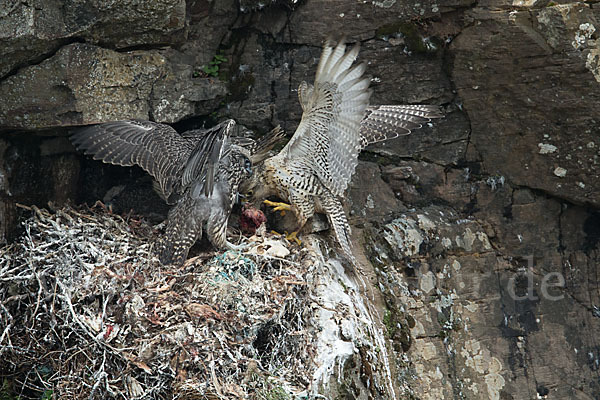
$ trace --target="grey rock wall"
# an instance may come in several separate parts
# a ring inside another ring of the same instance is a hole
[[[101,44],[110,48],[126,48],[136,46],[153,46],[180,43],[185,40],[186,15],[186,3],[182,0],[162,0],[150,2],[141,0],[134,0],[119,2],[109,2],[101,0],[36,0],[28,2],[17,0],[6,0],[2,5],[0,12],[0,42],[3,57],[0,63],[0,76],[4,76],[27,64],[37,62],[54,53],[64,44],[74,41],[83,41],[96,44]]]
[[[119,2],[97,0],[26,2],[11,0],[0,5],[0,227],[3,240],[9,240],[17,224],[17,202],[42,205],[84,199],[122,183],[115,172],[78,156],[63,137],[75,126],[124,118],[150,119],[183,128],[200,124],[203,120],[230,117],[260,134],[280,123],[291,136],[301,114],[296,91],[298,84],[313,77],[323,41],[328,34],[345,35],[350,42],[360,41],[372,80],[374,104],[429,103],[442,105],[447,117],[408,136],[366,149],[346,201],[355,233],[355,246],[379,299],[380,323],[387,335],[387,351],[394,362],[393,386],[368,387],[364,358],[357,356],[353,365],[346,365],[347,378],[330,384],[331,392],[351,398],[488,399],[592,399],[600,397],[597,375],[600,357],[597,266],[600,259],[600,136],[598,131],[600,83],[597,10],[594,2],[516,1],[395,1],[304,0],[300,1],[168,0],[152,2],[134,0]]]

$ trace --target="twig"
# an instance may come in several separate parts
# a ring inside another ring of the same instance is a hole
[[[96,381],[93,386],[91,390],[90,394],[88,398],[91,400],[93,400],[95,394],[103,380],[105,381],[107,386],[106,377],[107,375],[105,371],[106,351],[104,351],[103,354],[103,360],[99,370],[94,374]]]
[[[23,206],[33,214],[25,222],[25,234],[13,245],[0,249],[0,307],[0,313],[18,310],[24,313],[0,319],[0,352],[8,356],[0,360],[0,368],[15,369],[16,364],[39,372],[40,377],[18,375],[27,387],[39,386],[38,381],[52,388],[57,398],[70,399],[114,397],[126,399],[133,395],[128,390],[138,388],[145,398],[180,398],[192,393],[198,397],[231,398],[231,390],[240,398],[248,398],[277,384],[306,388],[310,381],[310,364],[306,362],[314,352],[306,325],[310,311],[310,288],[305,264],[275,256],[243,253],[238,257],[224,257],[217,252],[203,256],[178,269],[156,268],[158,262],[152,257],[152,238],[139,236],[140,232],[152,232],[151,228],[132,230],[117,216],[107,214],[101,209],[76,211],[69,208],[52,211]],[[206,318],[201,314],[189,316],[185,311],[189,303],[206,304],[220,314],[222,319]],[[264,368],[258,381],[244,382],[249,357],[262,360]],[[51,376],[42,374],[39,365],[60,365]],[[254,347],[258,336],[265,339],[265,349]],[[162,323],[158,327],[146,321],[146,317]],[[13,343],[27,343],[28,348],[12,347]],[[173,357],[177,348],[182,348],[181,356]],[[49,340],[53,343],[52,351],[47,351]],[[97,359],[101,350],[103,359]],[[218,263],[209,262],[216,257]]]
[[[34,311],[32,315],[34,316],[31,327],[29,328],[32,330],[34,329],[36,320],[35,316],[36,316],[40,306],[41,295],[42,291],[43,285],[39,277],[39,275],[36,271],[35,275],[38,285],[38,291],[37,295],[36,306]]]
[[[5,335],[7,338],[8,346],[2,346],[2,348],[11,348],[13,347],[11,342],[10,339],[9,332],[12,327],[12,324],[8,323],[10,324],[7,324],[5,329],[0,337],[0,344],[4,341]],[[1,355],[2,351],[0,351],[0,353]]]
[[[58,296],[66,302],[69,311],[73,319],[86,334],[96,343],[100,346],[108,348],[116,354],[118,354],[123,357],[117,350],[108,344],[103,342],[99,341],[96,336],[92,334],[84,323],[80,319],[75,312],[73,305],[71,301],[69,292],[62,282],[58,281],[57,282],[64,294]]]

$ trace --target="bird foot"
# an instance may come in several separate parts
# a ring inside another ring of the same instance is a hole
[[[273,207],[273,211],[281,211],[281,216],[285,215],[285,212],[291,210],[291,205],[286,203],[280,202],[274,202],[267,200],[265,200],[262,202],[268,206]]]
[[[301,240],[297,238],[297,235],[298,231],[295,231],[289,234],[285,231],[286,236],[285,236],[288,241],[295,241],[298,246],[301,246]]]
[[[289,241],[293,241],[300,246],[302,242],[301,241],[297,236],[298,231],[295,231],[291,233],[289,233],[286,231],[285,230],[283,234],[277,232],[273,230],[271,230],[271,234],[273,234],[279,236],[283,236]]]

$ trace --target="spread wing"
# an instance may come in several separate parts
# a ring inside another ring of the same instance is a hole
[[[218,163],[223,156],[224,145],[234,124],[234,120],[228,120],[211,128],[186,132],[182,137],[173,128],[167,125],[146,121],[126,120],[99,124],[79,130],[71,136],[71,140],[78,149],[98,160],[108,163],[123,166],[138,165],[155,178],[157,191],[168,201],[173,193],[179,193],[193,182],[199,180],[205,180],[204,190],[207,195],[212,193]]]
[[[170,126],[147,121],[126,120],[99,124],[80,129],[71,136],[72,143],[80,150],[96,159],[108,163],[123,166],[129,166],[138,165],[156,179],[160,190],[167,198],[179,184],[180,175],[179,171],[193,149],[192,143],[182,137]]]
[[[280,141],[285,137],[285,133],[281,127],[277,125],[274,129],[260,137],[249,146],[243,146],[249,149],[250,153],[250,159],[253,164],[259,163],[265,160],[268,156],[269,151]]]
[[[204,180],[204,195],[209,196],[213,193],[214,184],[219,162],[224,156],[225,149],[229,148],[228,144],[229,136],[235,124],[235,120],[229,119],[211,128],[197,131],[190,131],[183,134],[187,138],[194,137],[195,145],[188,158],[184,168],[181,180],[183,187],[188,187],[190,184],[199,180]]]
[[[310,86],[305,83],[301,84],[299,90],[299,97],[303,110],[302,120],[292,138],[280,153],[283,157],[286,164],[301,162],[313,170],[321,182],[336,195],[341,195],[345,190],[358,162],[357,158],[360,147],[360,122],[368,105],[370,94],[369,79],[363,76],[366,64],[352,66],[360,48],[356,46],[346,53],[346,47],[342,41],[334,49],[329,41],[325,46],[317,69],[314,86]]]
[[[443,115],[438,106],[428,105],[383,105],[368,107],[360,126],[360,134],[361,138],[360,149],[374,143],[410,134],[412,130],[421,128],[423,124],[434,118],[442,118]]]

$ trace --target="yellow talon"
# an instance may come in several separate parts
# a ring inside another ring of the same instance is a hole
[[[285,236],[285,238],[289,241],[294,241],[300,246],[302,242],[301,241],[301,240],[297,238],[297,235],[298,231],[295,231],[289,234],[288,233],[287,231],[284,231],[284,234],[281,234],[273,230],[271,230],[271,233],[275,235],[281,236]]]
[[[286,239],[289,241],[293,240],[293,242],[294,240],[299,247],[302,243],[301,240],[297,238],[297,235],[298,231],[295,231],[289,234],[288,234],[286,230]]]
[[[285,215],[285,211],[290,211],[291,209],[291,205],[281,202],[273,202],[268,200],[264,200],[263,203],[273,208],[274,206],[273,211],[281,211],[281,216]]]

